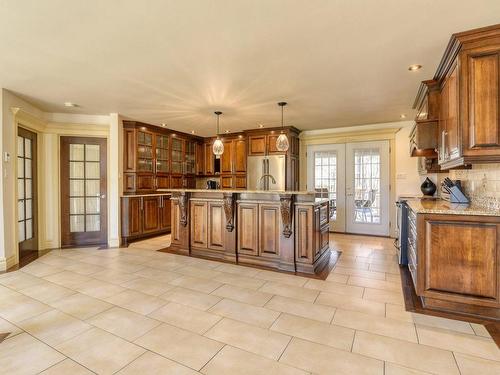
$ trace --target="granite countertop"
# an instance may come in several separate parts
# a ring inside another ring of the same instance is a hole
[[[140,194],[124,194],[121,196],[122,198],[127,197],[139,197],[158,196],[171,196],[172,194],[168,192],[161,192],[159,193]]]
[[[283,194],[302,195],[306,195],[315,194],[315,192],[307,191],[279,191],[271,190],[267,191],[263,190],[241,190],[219,189],[157,189],[157,191],[162,192],[190,192],[197,193],[195,192],[218,193],[227,193],[250,194]]]
[[[480,206],[473,204],[467,204],[451,203],[445,200],[440,199],[434,200],[429,200],[411,199],[406,201],[408,205],[416,214],[442,214],[459,215],[482,216],[500,216],[500,210],[493,209]]]

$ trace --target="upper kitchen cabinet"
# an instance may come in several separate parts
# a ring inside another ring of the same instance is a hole
[[[492,26],[459,33],[452,36],[433,80],[439,85],[438,115],[438,162],[442,169],[454,168],[475,163],[485,163],[500,162],[500,120],[499,113],[500,91],[499,83],[500,79],[499,69],[500,61],[500,25]],[[430,96],[422,95],[427,85],[425,80],[420,88],[416,102],[420,100],[421,108],[431,107]],[[420,112],[425,113],[416,106],[420,117]]]
[[[276,154],[286,154],[298,157],[299,151],[298,147],[299,143],[298,136],[300,132],[299,130],[293,127],[285,127],[284,131],[288,138],[290,146],[288,152],[283,152],[276,149],[276,142],[281,132],[282,128],[263,129],[247,131],[248,137],[248,156],[262,156]]]
[[[220,161],[221,187],[224,189],[246,189],[247,155],[247,146],[246,139],[242,133],[238,135],[232,135],[223,139],[224,148],[224,152],[221,156]]]

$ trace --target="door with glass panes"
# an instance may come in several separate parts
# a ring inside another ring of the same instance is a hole
[[[101,138],[73,137],[61,137],[61,246],[66,247],[73,246],[107,244],[107,200],[106,193],[107,187],[106,146],[106,139]]]
[[[37,225],[37,163],[36,155],[37,151],[37,138],[36,134],[23,128],[18,128],[17,147],[17,204],[18,220],[17,225],[18,241],[18,245],[20,253],[20,258],[22,258],[23,252],[38,250]]]

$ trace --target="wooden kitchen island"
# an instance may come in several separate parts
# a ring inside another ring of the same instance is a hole
[[[313,274],[322,271],[329,262],[331,252],[329,248],[329,199],[315,199],[314,193],[295,191],[274,192],[266,191],[181,189],[164,189],[172,194],[171,219],[171,250],[181,254],[206,257],[243,264],[262,266],[287,271]]]

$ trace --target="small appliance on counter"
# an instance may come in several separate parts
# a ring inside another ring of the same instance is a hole
[[[442,198],[447,201],[451,203],[455,203],[468,204],[469,200],[462,190],[461,184],[461,180],[452,180],[447,177],[443,181],[441,186],[442,192]]]
[[[212,190],[218,189],[219,187],[219,183],[218,185],[217,181],[213,180],[207,180],[207,187],[205,188]]]

